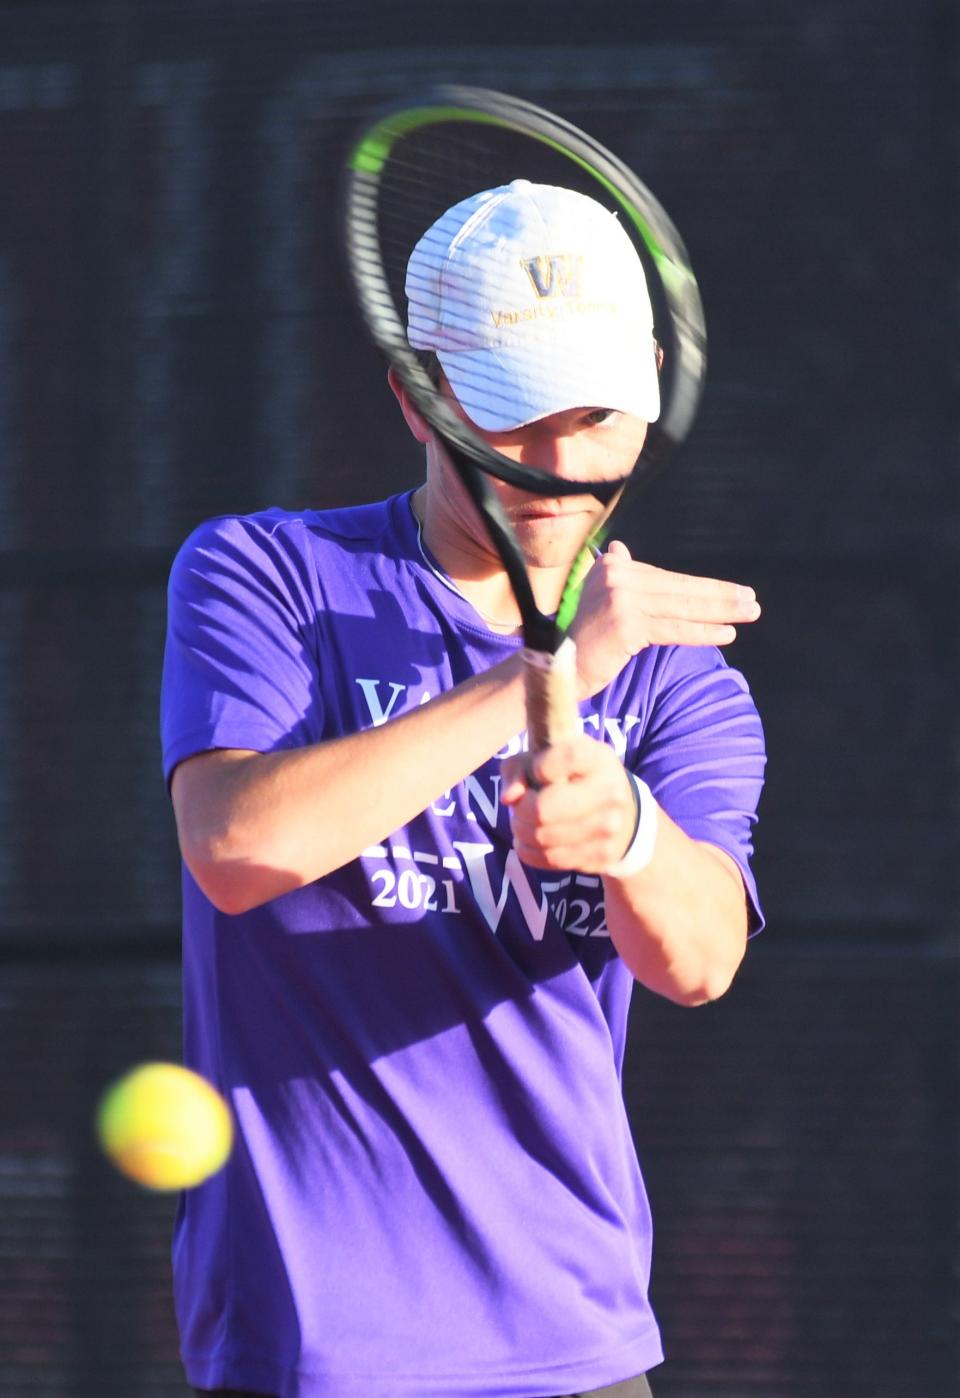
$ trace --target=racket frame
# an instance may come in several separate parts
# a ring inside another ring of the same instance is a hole
[[[379,113],[355,142],[348,159],[343,221],[348,261],[359,305],[372,338],[393,368],[413,404],[436,431],[485,524],[511,584],[521,616],[525,650],[529,743],[535,751],[576,731],[578,710],[575,653],[569,634],[588,562],[600,547],[607,522],[627,482],[657,471],[689,434],[702,394],[706,369],[706,341],[702,302],[684,242],[662,205],[626,164],[577,126],[525,100],[484,88],[445,84],[411,101],[393,104]],[[376,231],[382,175],[398,142],[421,128],[451,122],[495,126],[544,144],[587,173],[627,219],[627,229],[643,265],[654,311],[655,336],[663,352],[660,416],[648,429],[644,447],[630,476],[603,482],[573,480],[515,462],[497,452],[465,422],[439,393],[407,339],[405,319],[396,303],[380,253]],[[542,613],[536,603],[523,556],[489,477],[549,498],[590,494],[605,508],[575,560],[556,617]]]

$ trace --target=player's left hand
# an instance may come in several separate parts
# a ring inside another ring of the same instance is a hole
[[[509,809],[514,847],[523,863],[542,869],[574,869],[587,873],[602,873],[620,861],[633,837],[636,818],[636,806],[629,777],[612,748],[588,736],[580,735],[541,752],[509,758],[503,763],[501,801]]]

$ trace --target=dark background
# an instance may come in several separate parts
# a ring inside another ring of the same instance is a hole
[[[179,1055],[178,872],[155,729],[168,567],[177,544],[212,512],[377,498],[420,465],[351,310],[336,248],[336,177],[348,135],[370,104],[422,80],[464,80],[529,96],[593,130],[652,183],[683,230],[704,290],[711,340],[709,389],[696,431],[675,471],[627,507],[619,532],[650,562],[754,583],[765,618],[733,647],[765,717],[771,759],[755,861],[770,925],[722,1002],[686,1012],[638,992],[626,1089],[658,1223],[654,1291],[670,1360],[656,1377],[657,1398],[946,1398],[960,1393],[958,1350],[958,593],[958,22],[953,0],[623,0],[484,0],[251,0],[0,4],[0,1395],[183,1395],[169,1292],[170,1198],[141,1194],[100,1161],[89,1125],[101,1086],[134,1061]]]

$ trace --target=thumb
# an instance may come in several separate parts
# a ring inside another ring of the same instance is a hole
[[[631,559],[630,551],[622,541],[614,539],[609,541],[606,550],[607,553],[627,559]]]

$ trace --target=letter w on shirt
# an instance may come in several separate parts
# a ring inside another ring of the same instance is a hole
[[[486,856],[494,852],[491,845],[454,841],[453,846],[462,857],[474,899],[484,918],[493,933],[497,932],[511,886],[515,892],[527,926],[534,940],[538,941],[543,938],[548,911],[548,906],[544,895],[535,896],[523,867],[515,850],[511,849],[506,856],[503,879],[499,895],[495,896],[489,873]]]

